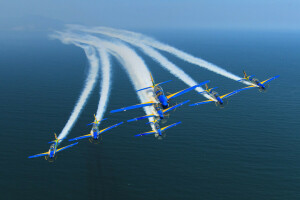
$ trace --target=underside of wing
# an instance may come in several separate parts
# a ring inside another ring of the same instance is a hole
[[[73,141],[82,139],[87,138],[93,136],[91,134],[87,134],[87,135],[80,136],[72,139],[67,140],[69,141]]]
[[[264,84],[273,80],[279,77],[279,75],[276,76],[271,78],[270,78],[261,82],[263,84]]]
[[[147,132],[140,134],[135,135],[135,137],[147,135],[154,134],[156,132],[154,131],[149,131],[151,132]]]
[[[63,147],[59,149],[58,148],[56,152],[59,152],[66,149],[78,144],[78,142],[74,143],[70,145]]]
[[[123,122],[119,122],[121,123],[116,124],[101,130],[100,133],[101,135],[104,131],[105,132],[120,125],[124,123]]]
[[[29,158],[32,158],[44,156],[48,155],[48,152],[44,152],[44,153],[37,154],[32,156],[27,157]]]
[[[140,104],[135,105],[123,108],[110,111],[110,113],[114,113],[118,112],[125,111],[129,110],[143,107],[148,106],[150,106],[154,104],[154,102],[152,101],[148,101],[150,102],[147,102]]]
[[[196,106],[202,104],[204,104],[209,103],[214,101],[210,99],[205,101],[204,101],[192,104],[188,105],[191,106]]]

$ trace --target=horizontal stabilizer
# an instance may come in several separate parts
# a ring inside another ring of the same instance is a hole
[[[156,84],[156,86],[158,86],[169,82],[173,80],[170,80]]]
[[[148,87],[137,90],[135,91],[137,92],[148,89],[149,89],[153,88],[151,87],[152,86]]]
[[[105,118],[99,121],[97,122],[99,123],[103,121],[108,119],[109,118]],[[90,126],[88,125],[93,125],[97,123],[95,122],[93,122],[91,123],[86,125]]]

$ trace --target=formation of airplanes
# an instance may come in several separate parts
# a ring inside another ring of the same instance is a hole
[[[261,82],[252,75],[248,77],[245,71],[243,71],[245,77],[237,81],[242,82],[246,82],[249,86],[236,90],[223,95],[220,95],[214,90],[218,87],[210,88],[208,86],[209,80],[205,81],[201,83],[166,96],[161,86],[163,84],[170,82],[171,80],[163,82],[156,84],[151,74],[150,75],[152,83],[152,86],[142,88],[136,91],[137,92],[145,90],[151,90],[154,94],[153,100],[139,104],[133,105],[110,111],[110,113],[115,113],[144,107],[149,106],[153,106],[153,113],[143,116],[142,116],[127,120],[127,122],[132,122],[148,118],[149,122],[145,124],[150,124],[152,129],[151,131],[135,135],[136,137],[154,134],[158,139],[163,138],[166,130],[182,123],[180,121],[166,126],[162,128],[160,126],[161,121],[170,115],[169,112],[176,109],[181,106],[190,102],[190,99],[177,104],[171,106],[169,101],[188,92],[194,90],[200,86],[205,85],[206,89],[198,94],[204,94],[209,99],[207,100],[191,104],[188,106],[196,106],[208,103],[214,102],[216,106],[223,108],[227,102],[227,98],[244,90],[254,88],[258,88],[260,92],[264,92],[267,90],[269,82],[279,77],[279,75],[265,80]],[[94,121],[87,125],[92,125],[92,128],[89,134],[84,135],[68,140],[69,141],[75,141],[83,139],[88,138],[91,143],[98,143],[102,138],[102,134],[105,132],[121,125],[123,122],[118,123],[103,129],[99,131],[100,122],[101,122],[107,119],[98,120],[94,114]],[[44,156],[46,160],[52,162],[56,159],[56,154],[61,151],[71,147],[78,144],[78,142],[72,144],[58,149],[59,145],[64,138],[58,139],[57,137],[55,133],[55,140],[51,141],[50,149],[46,152],[27,157],[32,158]]]

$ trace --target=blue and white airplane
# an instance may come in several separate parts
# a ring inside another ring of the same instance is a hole
[[[218,87],[212,88],[208,88],[207,84],[205,84],[206,88],[206,90],[202,92],[198,92],[200,93],[204,93],[208,94],[211,98],[211,99],[204,101],[188,105],[191,106],[195,106],[208,103],[215,102],[216,106],[223,108],[227,103],[228,102],[224,99],[235,94],[243,90],[243,89],[236,90],[234,91],[221,96],[216,92],[213,90],[217,88]]]
[[[137,90],[137,92],[144,90],[153,88],[155,95],[156,103],[155,101],[151,101],[140,104],[135,105],[114,110],[110,111],[110,113],[114,113],[118,112],[125,111],[137,108],[145,107],[146,106],[150,106],[154,104],[160,104],[160,108],[161,106],[164,110],[165,109],[169,108],[169,101],[174,98],[179,96],[192,90],[204,84],[209,82],[210,81],[206,81],[199,84],[186,89],[180,91],[169,95],[167,96],[164,94],[163,89],[159,86],[165,83],[170,82],[171,80],[156,84],[155,83],[151,74],[150,74],[152,82],[153,85],[148,87]]]
[[[149,122],[146,124],[152,123],[154,126],[154,130],[140,134],[134,136],[137,137],[146,135],[155,134],[158,138],[162,138],[163,134],[163,132],[170,128],[171,128],[181,123],[182,122],[178,122],[162,128],[160,128],[159,121],[160,120],[156,120],[153,122]]]
[[[106,120],[107,118],[101,120],[97,120],[96,116],[94,114],[95,121],[87,125],[93,125],[92,129],[89,134],[81,136],[71,139],[69,139],[69,141],[80,140],[80,139],[89,138],[89,140],[92,144],[92,142],[96,142],[100,140],[101,140],[101,134],[105,132],[122,124],[124,123],[122,122],[121,122],[112,126],[108,127],[104,129],[100,130],[99,129],[100,122]]]
[[[39,154],[27,157],[30,158],[34,158],[44,156],[46,157],[44,158],[50,162],[53,162],[55,159],[56,153],[60,152],[61,151],[71,147],[78,144],[78,142],[76,143],[74,143],[70,145],[57,149],[59,145],[62,140],[63,139],[58,139],[55,133],[54,132],[55,138],[56,139],[48,143],[52,143],[48,152],[46,152]]]
[[[260,92],[265,92],[268,87],[268,84],[267,83],[279,77],[279,75],[276,76],[265,80],[260,82],[258,79],[254,78],[254,75],[248,76],[247,75],[245,71],[243,69],[244,76],[245,77],[237,81],[241,82],[244,81],[250,83],[251,85],[244,88],[243,87],[243,91],[245,89],[255,88],[255,87],[259,89]]]

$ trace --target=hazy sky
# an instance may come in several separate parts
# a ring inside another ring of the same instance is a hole
[[[204,1],[200,0],[153,0],[149,1],[139,0],[0,0],[0,30],[7,29],[20,29],[28,27],[40,26],[44,28],[49,26],[53,26],[57,23],[64,24],[73,23],[85,25],[91,25],[108,26],[120,28],[152,28],[156,29],[179,28],[190,28],[194,29],[205,28],[232,29],[259,29],[300,30],[300,0],[208,0]]]

